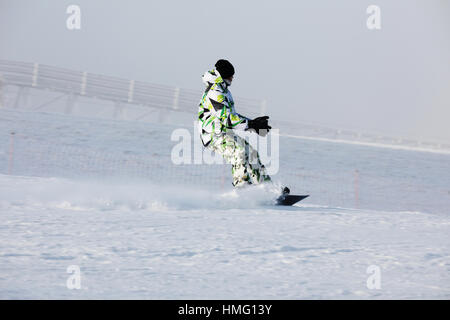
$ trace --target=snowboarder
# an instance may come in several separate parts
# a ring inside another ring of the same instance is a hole
[[[258,117],[252,120],[246,117],[241,115],[235,111],[234,102],[229,88],[232,82],[235,71],[233,66],[228,60],[220,59],[215,65],[215,69],[205,72],[202,78],[206,88],[200,102],[198,114],[199,128],[203,145],[217,153],[221,154],[226,161],[232,165],[232,170],[233,186],[238,187],[250,184],[258,184],[272,180],[266,172],[265,166],[261,163],[258,152],[244,139],[234,133],[235,130],[253,130],[259,135],[265,136],[271,128],[268,124],[268,116]]]

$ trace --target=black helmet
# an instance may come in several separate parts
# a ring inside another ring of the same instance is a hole
[[[215,65],[216,69],[220,74],[223,80],[229,78],[234,75],[235,71],[233,66],[229,61],[224,59],[221,59],[217,61]]]

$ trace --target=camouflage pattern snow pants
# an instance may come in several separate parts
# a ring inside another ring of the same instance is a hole
[[[270,176],[266,174],[266,170],[264,166],[261,162],[257,151],[251,147],[249,143],[245,139],[233,134],[228,133],[221,135],[215,137],[208,146],[213,151],[222,155],[226,162],[232,164],[232,171],[233,185],[237,187],[249,184],[258,184],[262,182],[271,181]]]

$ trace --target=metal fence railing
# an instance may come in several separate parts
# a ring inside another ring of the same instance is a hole
[[[174,112],[195,115],[197,106],[202,92],[198,91],[154,84],[79,71],[71,70],[42,64],[0,60],[0,107],[5,105],[5,91],[2,87],[18,87],[14,105],[17,109],[21,103],[21,96],[29,94],[29,89],[43,90],[61,94],[53,99],[58,101],[62,97],[66,97],[66,105],[59,108],[70,114],[77,97],[100,99],[114,103],[114,112],[110,112],[116,120],[125,108],[139,107],[148,108],[150,113],[154,110],[158,110],[162,113]],[[273,127],[283,128],[282,134],[300,137],[309,137],[334,141],[361,142],[367,145],[390,146],[407,149],[412,148],[416,150],[450,153],[450,143],[446,141],[428,141],[389,136],[381,134],[334,128],[330,126],[307,123],[299,123],[284,119],[272,119]],[[264,100],[235,97],[239,112],[249,116],[270,113]],[[146,111],[134,119],[140,120],[148,115]],[[166,115],[160,116],[156,120],[160,120]]]
[[[63,93],[113,101],[119,103],[133,104],[176,111],[183,111],[192,112],[192,106],[197,105],[201,96],[201,91],[185,89],[148,83],[140,81],[123,79],[114,77],[66,69],[42,64],[0,60],[0,76],[3,85],[12,85],[54,91]],[[264,100],[242,98],[236,97],[242,110],[259,110],[265,107]]]

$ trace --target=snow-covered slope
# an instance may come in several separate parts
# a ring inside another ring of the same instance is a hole
[[[266,203],[264,193],[253,189],[234,194],[229,184],[229,169],[198,165],[174,166],[170,161],[170,153],[174,143],[169,139],[174,127],[132,122],[69,117],[0,109],[0,298],[350,298],[450,298],[450,202],[449,187],[450,157],[446,155],[338,144],[280,137],[280,173],[276,177],[296,191],[312,195],[295,207],[273,207]],[[78,265],[81,272],[81,290],[71,290],[66,287],[67,267]],[[374,265],[381,269],[381,289],[368,289],[366,282],[370,275],[366,268]]]
[[[199,202],[201,196],[176,186],[172,195],[150,184],[108,184],[100,182],[75,182],[61,179],[0,176],[0,232],[0,298],[218,298],[223,299],[262,298],[450,298],[449,275],[450,268],[449,247],[450,222],[448,217],[417,212],[388,212],[305,205],[300,207],[280,208],[244,203],[237,209],[219,199],[215,191],[204,191],[201,195],[217,200],[216,205]],[[69,265],[79,265],[81,272],[81,290],[69,290],[66,286]],[[367,267],[377,265],[381,271],[381,289],[368,290],[367,285]]]

